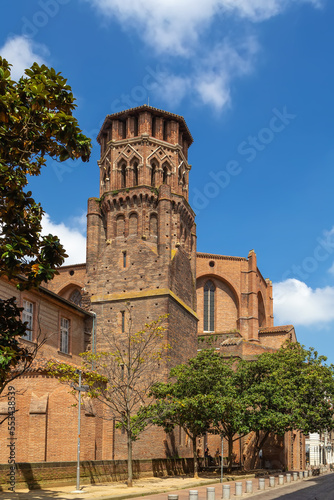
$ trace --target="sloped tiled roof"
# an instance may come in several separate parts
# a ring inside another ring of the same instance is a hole
[[[263,327],[259,328],[259,333],[288,333],[292,330],[294,330],[294,326],[292,325],[281,325],[283,326],[269,327]]]
[[[237,337],[230,337],[221,342],[222,347],[223,346],[228,346],[239,345],[243,342],[243,338]]]

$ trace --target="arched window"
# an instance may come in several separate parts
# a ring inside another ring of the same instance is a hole
[[[137,214],[133,213],[132,213],[129,218],[129,234],[130,236],[137,235],[138,233],[138,219]]]
[[[138,117],[134,117],[134,135],[135,137],[138,136]]]
[[[215,287],[212,281],[210,280],[205,283],[204,290],[204,332],[214,332],[214,326],[215,304]]]
[[[167,121],[164,121],[163,126],[163,140],[166,141],[167,141]]]
[[[122,164],[121,169],[121,187],[124,188],[126,187],[126,164],[124,164],[126,163]]]
[[[123,216],[119,216],[116,221],[116,236],[119,237],[124,237],[125,233],[125,220]]]
[[[133,166],[134,178],[134,186],[137,186],[139,182],[138,181],[138,164],[136,161]]]
[[[150,218],[149,231],[150,236],[157,236],[158,232],[158,226],[157,215],[153,214],[152,214]]]
[[[258,314],[259,328],[267,326],[266,325],[266,319],[265,308],[262,296],[262,295],[259,291],[258,296]]]
[[[70,301],[79,306],[81,306],[82,297],[80,291],[81,290],[75,289],[71,294],[69,298]]]
[[[167,183],[168,179],[168,170],[167,166],[164,166],[163,169],[163,184],[167,184],[168,182]]]
[[[156,135],[156,117],[153,117],[152,120],[152,137],[155,137]]]
[[[154,187],[155,187],[156,177],[156,165],[153,163],[151,166],[151,186]]]

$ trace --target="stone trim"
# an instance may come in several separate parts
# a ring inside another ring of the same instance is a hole
[[[243,261],[247,262],[248,259],[243,257],[238,257],[228,256],[213,254],[203,253],[197,252],[197,257],[200,258],[206,258],[222,260],[226,260]]]
[[[199,319],[196,313],[193,309],[186,305],[184,301],[177,296],[174,292],[167,288],[161,289],[151,289],[143,291],[135,292],[130,292],[109,294],[105,294],[93,295],[91,298],[91,304],[102,302],[110,302],[125,301],[129,299],[144,298],[163,296],[168,296],[171,298],[198,320]]]

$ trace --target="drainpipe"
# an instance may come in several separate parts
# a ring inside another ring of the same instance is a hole
[[[93,315],[93,319],[92,336],[92,353],[95,354],[96,354],[96,350],[95,333],[95,325],[96,313],[92,311],[91,312]],[[94,371],[95,367],[95,360],[92,360],[92,368]]]

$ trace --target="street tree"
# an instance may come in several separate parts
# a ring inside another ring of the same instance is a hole
[[[96,399],[101,403],[102,411],[96,414],[101,418],[109,420],[115,420],[116,426],[124,431],[127,437],[128,469],[127,485],[131,487],[133,483],[132,450],[133,444],[149,423],[147,414],[139,411],[141,407],[150,404],[153,398],[149,396],[151,388],[160,376],[161,367],[166,361],[170,345],[166,342],[164,322],[167,316],[162,316],[155,320],[144,325],[143,329],[137,332],[133,331],[132,305],[126,304],[127,327],[125,333],[113,332],[108,332],[100,337],[99,344],[103,344],[103,349],[96,352],[88,351],[81,354],[83,361],[83,381],[90,387],[87,396]],[[69,382],[78,381],[72,366],[64,364],[50,363],[50,374],[61,377],[61,381]]]
[[[76,106],[71,88],[61,74],[43,65],[33,64],[17,82],[11,79],[11,65],[4,59],[0,57],[0,275],[14,281],[20,290],[35,287],[52,279],[66,256],[64,249],[56,236],[50,235],[41,236],[43,210],[40,204],[35,201],[27,187],[29,176],[38,176],[48,157],[61,162],[68,159],[80,159],[87,162],[90,156],[91,140],[83,135],[72,113]],[[0,392],[15,377],[27,369],[36,353],[35,347],[29,348],[19,343],[19,338],[25,334],[26,326],[20,320],[20,311],[12,299],[1,301],[0,330]]]
[[[320,355],[312,348],[308,350],[298,343],[288,342],[275,352],[262,354],[255,361],[249,362],[243,361],[239,363],[238,369],[242,390],[247,393],[248,403],[247,411],[250,429],[255,432],[254,452],[250,468],[254,467],[260,451],[271,433],[282,435],[289,430],[299,430],[305,434],[334,429],[334,408],[333,404],[334,388],[334,367],[326,365],[326,357]]]
[[[197,439],[213,428],[216,417],[217,428],[221,419],[217,417],[219,410],[223,412],[223,397],[221,391],[225,390],[225,397],[231,387],[230,383],[223,384],[227,378],[233,374],[232,361],[225,361],[218,353],[211,349],[207,349],[199,352],[197,356],[191,359],[187,363],[179,365],[171,369],[168,383],[156,383],[152,388],[152,393],[156,399],[154,403],[141,411],[146,411],[151,417],[153,423],[163,427],[168,433],[176,426],[181,426],[192,442],[194,462],[194,477],[198,477],[198,461],[196,445]],[[219,427],[219,432],[226,432],[227,428],[223,430]]]
[[[239,440],[250,432],[249,404],[250,404],[249,396],[240,383],[239,370],[239,363],[232,360],[224,360],[221,356],[221,377],[217,384],[211,388],[214,394],[214,404],[212,408],[212,425],[209,431],[220,435],[221,439],[225,439],[228,445],[227,458],[227,466],[229,472],[232,469],[233,459],[233,450],[234,442]]]

